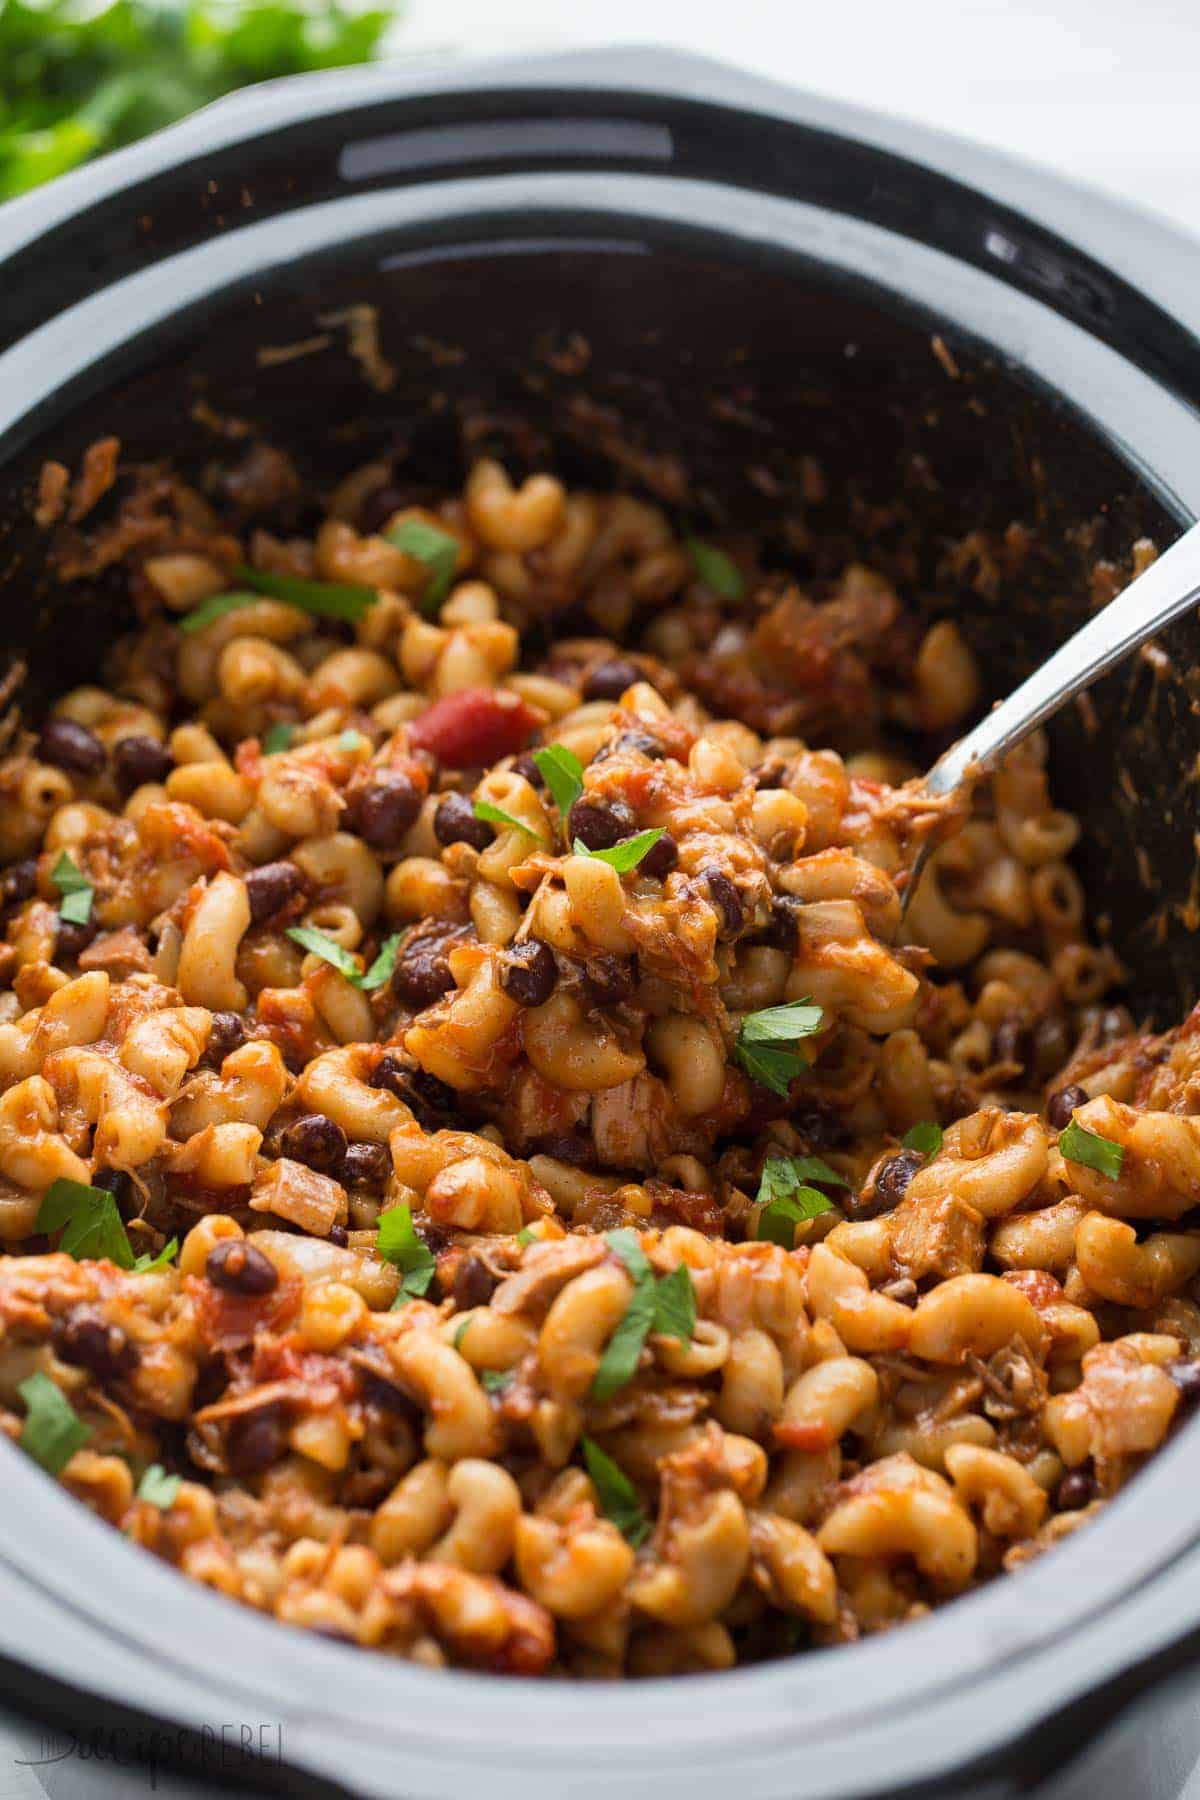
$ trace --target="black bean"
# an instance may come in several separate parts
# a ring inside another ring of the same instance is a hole
[[[1200,1359],[1179,1359],[1165,1365],[1165,1371],[1178,1390],[1183,1404],[1188,1407],[1200,1399]]]
[[[772,758],[755,768],[751,773],[759,791],[779,789],[784,786],[787,770],[787,764],[780,758]]]
[[[456,984],[448,963],[448,953],[455,940],[439,936],[411,933],[399,948],[390,986],[395,997],[412,1010],[421,1010],[433,1004]]]
[[[754,944],[791,952],[796,948],[798,933],[798,914],[801,902],[792,896],[781,896],[773,901],[770,917],[766,926],[754,936]]]
[[[139,1351],[121,1328],[90,1314],[76,1314],[65,1321],[56,1337],[56,1349],[63,1361],[86,1369],[99,1378],[111,1379],[129,1372],[138,1365]]]
[[[461,1259],[455,1274],[452,1293],[456,1309],[462,1311],[486,1305],[498,1284],[498,1280],[479,1256],[468,1254]]]
[[[145,784],[164,782],[175,766],[173,758],[161,743],[148,735],[134,735],[121,738],[114,749],[114,762],[118,781],[123,789],[132,790]]]
[[[571,806],[568,818],[568,836],[572,845],[577,838],[591,851],[610,848],[634,834],[636,823],[632,810],[620,800],[607,801],[581,796]]]
[[[302,1163],[319,1172],[330,1172],[340,1164],[348,1149],[348,1140],[342,1127],[324,1114],[310,1113],[301,1116],[288,1125],[281,1135],[281,1150],[284,1157]]]
[[[365,1402],[382,1410],[407,1417],[415,1424],[419,1423],[421,1416],[413,1401],[394,1383],[381,1373],[358,1364],[361,1376],[363,1397]]]
[[[904,1150],[886,1160],[879,1168],[875,1178],[873,1192],[849,1201],[848,1208],[855,1220],[873,1218],[891,1210],[902,1201],[914,1174],[922,1167],[924,1159],[920,1151]]]
[[[348,1243],[348,1232],[346,1227],[336,1223],[330,1226],[327,1236],[329,1242],[339,1247],[346,1247]]]
[[[310,885],[301,870],[291,861],[284,860],[265,864],[248,872],[244,879],[249,899],[252,923],[259,923],[276,915],[287,906],[308,893]]]
[[[640,671],[630,662],[618,658],[599,664],[587,678],[581,691],[584,701],[617,701],[627,689],[641,679]]]
[[[551,996],[557,983],[557,965],[552,951],[545,943],[531,939],[523,943],[511,945],[500,960],[500,984],[506,994],[524,1008],[542,1006]]]
[[[242,1046],[246,1040],[245,1024],[239,1014],[231,1011],[219,1011],[212,1015],[209,1035],[206,1051],[206,1060],[219,1065],[225,1057]]]
[[[827,1108],[813,1107],[808,1110],[792,1114],[792,1121],[809,1151],[814,1153],[824,1149],[844,1147],[851,1139],[842,1116]]]
[[[385,1186],[391,1173],[391,1158],[386,1146],[378,1143],[351,1143],[348,1147],[337,1174],[337,1179],[345,1186]]]
[[[235,1417],[229,1425],[226,1442],[227,1459],[233,1472],[243,1476],[259,1473],[278,1460],[284,1453],[286,1446],[286,1424],[278,1408],[262,1407],[251,1413]]]
[[[107,754],[101,741],[87,728],[70,719],[56,718],[46,722],[40,734],[38,753],[42,761],[69,771],[86,774],[95,774],[105,767]]]
[[[601,954],[589,959],[584,967],[591,996],[595,1004],[606,1006],[617,1006],[630,998],[637,984],[638,972],[635,961],[612,954]]]
[[[655,880],[665,880],[678,863],[678,844],[669,832],[664,831],[662,835],[643,857],[638,869],[644,874]]]
[[[993,1044],[993,1056],[997,1061],[1017,1064],[1023,1071],[1031,1063],[1034,1052],[1033,1034],[1019,1017],[1011,1016],[1002,1020],[996,1029]]]
[[[385,1052],[369,1079],[368,1085],[391,1093],[396,1097],[406,1101],[408,1097],[408,1086],[411,1074],[409,1067],[398,1057]]]
[[[382,532],[396,512],[403,510],[411,501],[411,495],[398,485],[389,480],[371,492],[363,502],[360,511],[360,528],[365,534],[373,535]]]
[[[1087,1506],[1095,1497],[1095,1476],[1085,1469],[1075,1469],[1067,1473],[1058,1484],[1055,1496],[1056,1509],[1060,1511],[1075,1511]]]
[[[213,1284],[227,1291],[245,1295],[261,1295],[272,1291],[278,1285],[279,1275],[274,1263],[262,1251],[240,1239],[228,1238],[219,1241],[209,1253],[205,1266],[206,1277]]]
[[[624,753],[638,753],[652,760],[663,760],[667,753],[660,741],[644,730],[634,728],[620,734],[608,744],[603,746],[590,760],[591,766],[597,765],[616,755]]]
[[[1066,1021],[1061,1014],[1054,1013],[1042,1018],[1034,1029],[1034,1051],[1032,1073],[1038,1081],[1045,1081],[1063,1066],[1069,1054],[1070,1042]]]
[[[1054,1129],[1064,1131],[1071,1122],[1074,1109],[1082,1106],[1088,1101],[1089,1097],[1085,1089],[1077,1084],[1071,1084],[1050,1094],[1047,1104],[1047,1120]]]
[[[730,940],[737,937],[743,927],[744,915],[741,898],[732,881],[718,869],[709,866],[700,872],[711,900],[721,916],[717,934],[719,939]]]
[[[20,904],[33,897],[36,891],[38,866],[35,858],[29,858],[13,864],[0,874],[0,907],[8,907]]]
[[[517,756],[513,763],[514,772],[522,776],[535,790],[542,790],[545,786],[544,778],[532,754],[527,751]]]
[[[358,833],[372,848],[388,853],[395,853],[416,820],[421,808],[422,795],[410,776],[399,770],[380,770],[358,796],[355,808],[355,822]]]
[[[55,945],[55,955],[68,960],[76,959],[93,941],[100,931],[99,922],[94,916],[84,923],[76,923],[58,920]]]
[[[475,816],[471,799],[465,794],[454,792],[446,795],[440,802],[434,815],[433,830],[438,842],[445,846],[460,842],[464,842],[481,851],[487,848],[494,838],[493,826]]]

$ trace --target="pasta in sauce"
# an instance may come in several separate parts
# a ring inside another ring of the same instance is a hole
[[[1053,807],[1040,739],[1016,752],[936,850],[904,917],[905,874],[939,814],[917,784],[920,750],[965,722],[982,693],[972,655],[953,622],[931,625],[866,566],[808,592],[749,547],[689,539],[658,506],[476,461],[459,493],[431,497],[373,463],[318,503],[281,453],[257,445],[202,493],[162,469],[125,469],[114,442],[93,446],[77,479],[48,464],[39,501],[62,578],[125,581],[141,627],[115,646],[101,683],[63,694],[35,735],[10,715],[0,777],[0,1429],[112,1526],[196,1580],[288,1623],[429,1664],[593,1678],[709,1670],[874,1633],[1034,1557],[1090,1518],[1177,1426],[1200,1383],[1198,1045],[1193,1023],[1151,1037],[1113,997],[1121,965],[1088,939],[1072,816]]]

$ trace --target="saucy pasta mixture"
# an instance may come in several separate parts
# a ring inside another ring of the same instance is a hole
[[[459,493],[432,495],[375,462],[317,498],[278,450],[243,448],[192,488],[164,467],[126,467],[108,440],[72,471],[47,464],[37,504],[62,584],[122,584],[139,621],[94,684],[64,694],[35,732],[9,711],[0,766],[0,1431],[112,1526],[197,1581],[290,1624],[422,1662],[510,1673],[603,1677],[709,1670],[880,1631],[1029,1560],[1089,1519],[1176,1427],[1199,1383],[1200,1143],[1196,1025],[1149,1036],[1113,998],[1122,968],[1087,936],[1072,817],[1052,805],[1039,741],[1016,753],[952,830],[915,777],[981,700],[972,656],[952,622],[919,625],[914,602],[864,565],[804,586],[745,539],[696,538],[654,505],[476,461]],[[906,874],[931,831],[940,843],[903,917]]]

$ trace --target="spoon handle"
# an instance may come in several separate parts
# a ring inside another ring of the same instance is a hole
[[[1200,600],[1200,524],[1196,524],[1069,640],[938,760],[926,777],[925,786],[931,793],[944,794],[956,789],[969,772],[985,772],[1070,699]]]

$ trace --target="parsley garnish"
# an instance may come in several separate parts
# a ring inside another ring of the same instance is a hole
[[[936,1156],[941,1150],[943,1139],[943,1131],[938,1123],[931,1121],[925,1121],[917,1123],[905,1133],[901,1141],[903,1148],[917,1151],[928,1159]]]
[[[476,799],[473,806],[474,816],[484,821],[504,827],[515,829],[528,835],[537,837],[534,828],[524,823],[509,813],[487,801],[482,799]]]
[[[565,746],[556,743],[533,752],[533,759],[551,794],[564,822],[583,789],[583,766],[579,758]]]
[[[270,574],[241,564],[234,573],[250,588],[314,616],[351,622],[359,620],[378,598],[376,589],[363,586],[317,582],[289,576]]]
[[[40,1370],[18,1384],[18,1391],[26,1405],[26,1416],[18,1442],[20,1447],[50,1474],[57,1475],[74,1454],[90,1438],[91,1430],[79,1418],[70,1402],[50,1377]]]
[[[592,1397],[601,1401],[609,1398],[634,1377],[646,1337],[652,1330],[690,1342],[695,1321],[695,1297],[688,1269],[682,1265],[661,1280],[657,1280],[633,1230],[624,1229],[606,1233],[607,1245],[618,1256],[635,1286],[625,1313],[607,1345],[592,1383]]]
[[[816,1157],[768,1158],[764,1165],[756,1199],[760,1207],[756,1235],[757,1239],[773,1242],[790,1251],[793,1246],[796,1225],[831,1210],[833,1205],[827,1196],[808,1183],[818,1180],[845,1187],[850,1184],[821,1159]]]
[[[791,1081],[810,1066],[807,1058],[800,1052],[785,1047],[821,1030],[824,1015],[821,1007],[804,1000],[766,1009],[746,1015],[742,1022],[735,1047],[736,1059],[751,1077],[781,1097],[787,1097]]]
[[[510,1386],[515,1378],[514,1372],[510,1370],[494,1370],[488,1369],[480,1372],[478,1378],[485,1391],[490,1395],[500,1395]]]
[[[575,854],[589,857],[606,862],[618,872],[622,874],[630,871],[638,865],[663,835],[663,828],[650,828],[607,849],[591,850],[577,837],[573,846]]]
[[[257,603],[260,596],[252,592],[228,592],[211,596],[200,603],[179,620],[180,630],[187,632],[195,632],[203,629],[225,615]]]
[[[137,1497],[166,1512],[173,1506],[181,1485],[181,1477],[176,1474],[168,1474],[161,1464],[154,1463],[147,1468],[137,1489]]]
[[[686,544],[697,575],[702,582],[721,597],[736,600],[744,598],[746,582],[728,554],[695,538],[689,538]]]
[[[366,972],[360,971],[356,956],[316,927],[290,926],[286,934],[304,949],[330,964],[352,985],[369,993],[384,985],[393,975],[398,949],[405,933],[394,933],[386,939],[374,961]]]
[[[1110,1179],[1116,1179],[1121,1173],[1125,1152],[1125,1147],[1088,1130],[1073,1119],[1058,1138],[1058,1149],[1067,1160],[1089,1167]]]
[[[400,1295],[392,1307],[395,1311],[407,1298],[424,1296],[430,1285],[436,1268],[436,1260],[433,1254],[417,1235],[408,1205],[400,1204],[380,1213],[378,1223],[377,1252],[384,1259],[399,1267],[403,1272]]]
[[[140,1273],[155,1272],[171,1263],[178,1251],[179,1245],[177,1237],[172,1237],[155,1256],[147,1252],[137,1257],[133,1264],[133,1272]]]
[[[385,985],[391,978],[394,973],[398,950],[405,934],[403,931],[391,935],[384,941],[375,959],[369,968],[356,984],[361,986],[364,991],[371,992]]]
[[[76,864],[70,854],[65,849],[59,856],[51,873],[51,880],[63,898],[58,913],[64,923],[85,924],[90,920],[94,894],[93,886]]]
[[[452,1341],[454,1350],[460,1350],[466,1334],[472,1321],[472,1316],[468,1315],[457,1325]]]
[[[458,540],[451,534],[417,518],[410,518],[402,521],[386,533],[387,540],[398,549],[425,565],[429,573],[421,602],[422,610],[428,612],[440,604],[450,591],[457,563],[459,548]]]
[[[645,1541],[650,1529],[633,1486],[626,1474],[592,1439],[583,1436],[581,1444],[587,1471],[595,1487],[602,1511],[635,1549]]]
[[[109,1260],[125,1271],[135,1269],[135,1259],[113,1194],[107,1189],[94,1187],[66,1178],[60,1178],[53,1183],[42,1198],[36,1220],[37,1231],[48,1233],[61,1232],[59,1249],[77,1259]]]
[[[270,727],[263,741],[263,752],[267,755],[273,755],[286,751],[293,741],[297,728],[293,722],[277,722]]]
[[[535,1235],[530,1227],[526,1226],[521,1229],[516,1236],[516,1242],[523,1247],[528,1245],[536,1241]]]

